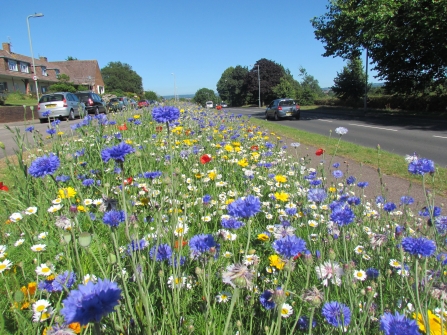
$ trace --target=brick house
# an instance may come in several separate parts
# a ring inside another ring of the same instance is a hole
[[[39,94],[45,93],[50,85],[57,83],[59,74],[66,74],[75,85],[81,85],[86,86],[92,91],[99,94],[104,94],[104,83],[97,60],[85,60],[55,61],[49,62],[46,57],[34,58],[35,70],[35,74],[33,71],[32,58],[24,55],[20,55],[12,52],[9,43],[2,43],[2,49],[0,49],[0,93],[18,91],[29,94],[35,94],[36,88],[33,79],[35,75],[38,79],[38,84]]]

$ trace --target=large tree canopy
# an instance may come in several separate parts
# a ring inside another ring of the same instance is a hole
[[[222,75],[217,84],[217,91],[220,97],[231,106],[240,106],[244,104],[246,99],[246,82],[248,73],[248,69],[239,65],[235,67],[230,67],[225,70]]]
[[[367,49],[374,68],[378,73],[378,78],[387,82],[387,86],[394,92],[407,93],[415,93],[429,90],[446,81],[447,57],[447,22],[445,18],[447,14],[447,0],[334,0],[327,6],[328,12],[322,16],[311,19],[316,38],[324,43],[325,52],[323,56],[337,56],[346,59],[354,59],[360,56],[362,49]]]
[[[247,81],[247,90],[252,96],[252,101],[258,101],[259,89],[259,83],[260,81],[260,88],[261,102],[265,103],[269,103],[273,100],[277,98],[276,94],[273,90],[273,88],[281,83],[281,79],[285,74],[285,70],[281,65],[269,60],[263,58],[254,63],[259,66],[259,70],[260,78],[258,83],[258,66],[255,66],[249,71]]]
[[[331,88],[337,97],[343,100],[351,99],[356,100],[363,96],[365,92],[365,87],[366,75],[363,70],[362,61],[358,58],[351,60],[349,60],[347,65],[343,68],[342,72],[338,73],[336,78],[334,80],[334,86]]]
[[[196,92],[194,98],[193,96],[193,101],[196,103],[200,104],[201,106],[205,106],[205,103],[208,101],[212,101],[215,103],[217,102],[217,98],[213,90],[205,88],[201,88]]]
[[[110,91],[120,90],[126,92],[131,92],[139,94],[143,92],[142,78],[133,70],[131,66],[125,63],[117,62],[110,62],[107,66],[101,69],[101,73],[107,90]]]

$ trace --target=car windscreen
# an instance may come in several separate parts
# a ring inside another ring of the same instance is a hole
[[[61,94],[55,94],[51,95],[48,95],[42,96],[40,100],[39,99],[39,103],[54,102],[58,101],[62,101],[64,100],[64,96]]]
[[[111,100],[110,98],[110,102],[116,102],[120,100],[116,98],[112,98]]]
[[[293,100],[283,100],[285,101],[280,101],[280,104],[278,105],[283,106],[292,106],[296,104]]]
[[[81,101],[84,102],[88,101],[89,97],[90,98],[88,94],[76,94]]]

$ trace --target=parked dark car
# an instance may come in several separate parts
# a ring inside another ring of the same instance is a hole
[[[124,105],[123,104],[120,100],[119,98],[111,98],[107,104],[107,108],[109,112],[116,112],[121,111],[124,109]]]
[[[138,107],[141,108],[145,107],[149,107],[150,103],[148,100],[142,99],[144,100],[140,100],[138,103]]]
[[[300,106],[293,99],[287,98],[277,99],[272,101],[268,106],[265,112],[265,117],[267,120],[273,118],[274,120],[278,120],[282,118],[294,118],[298,120],[300,119]]]
[[[126,109],[130,107],[129,100],[127,97],[120,97],[118,98],[121,103],[122,103],[123,107],[123,109]]]
[[[83,92],[76,92],[75,94],[79,99],[80,101],[84,103],[86,107],[86,111],[90,114],[94,114],[97,115],[100,113],[105,113],[107,112],[106,107],[106,105],[102,98],[97,94],[89,91],[87,92],[81,91]]]
[[[129,107],[133,109],[137,109],[138,107],[138,106],[137,102],[133,99],[129,99]]]

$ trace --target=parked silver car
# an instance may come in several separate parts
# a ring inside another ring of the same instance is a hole
[[[298,121],[300,118],[300,107],[293,99],[287,98],[277,99],[272,101],[268,106],[265,112],[265,117],[267,120],[271,118],[275,120],[279,120],[279,119],[288,117],[297,119]]]
[[[51,119],[57,118],[73,120],[76,117],[80,116],[80,113],[85,114],[85,104],[80,101],[78,97],[74,94],[69,92],[55,92],[57,93],[46,94],[42,95],[39,101],[38,108],[38,112],[39,118],[41,123],[48,121],[49,117]]]

